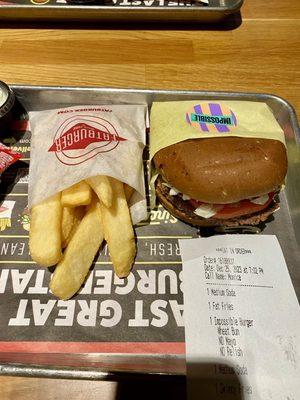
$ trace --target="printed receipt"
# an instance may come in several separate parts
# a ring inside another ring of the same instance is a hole
[[[300,309],[280,246],[276,237],[271,235],[225,235],[206,238],[179,240],[183,264],[186,348],[188,387],[189,398],[261,400],[300,400]]]

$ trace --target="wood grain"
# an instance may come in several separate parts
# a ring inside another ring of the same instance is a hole
[[[300,0],[246,0],[242,11],[243,21],[239,27],[233,30],[209,30],[205,29],[181,30],[177,29],[134,30],[118,29],[114,30],[81,28],[54,29],[44,24],[38,28],[0,28],[0,47],[1,79],[9,83],[22,84],[126,87],[149,88],[217,90],[261,92],[272,93],[283,97],[293,104],[300,117]],[[116,399],[135,398],[130,394],[143,392],[143,387],[130,386],[122,391],[116,383],[104,382],[69,381],[31,378],[0,377],[0,400],[79,399]],[[184,398],[183,391],[179,392],[174,398]],[[166,399],[169,390],[159,391]],[[161,398],[158,391],[154,397]]]
[[[117,383],[111,382],[101,382],[74,380],[56,380],[41,378],[6,377],[0,377],[0,395],[1,400],[52,400],[62,400],[66,399],[79,400],[91,400],[95,399],[112,400],[116,399]]]
[[[10,83],[53,85],[99,86],[153,88],[240,91],[263,92],[272,93],[285,98],[292,103],[300,116],[300,74],[299,70],[300,60],[300,19],[291,20],[283,19],[276,22],[266,19],[245,19],[240,27],[232,31],[165,31],[161,30],[149,31],[121,30],[117,31],[84,29],[80,30],[17,29],[13,30],[5,29],[0,30],[1,78]]]
[[[164,382],[147,381],[123,382],[119,383],[115,382],[86,381],[82,380],[63,380],[39,378],[7,377],[0,377],[0,390],[1,400],[63,400],[67,399],[76,400],[159,400],[175,399],[186,400],[186,389],[185,382],[173,381],[171,385]]]
[[[244,18],[265,19],[280,19],[278,20],[287,19],[300,19],[300,2],[296,0],[270,0],[266,1],[258,0],[244,0],[244,3],[242,11]]]
[[[138,65],[153,64],[157,63],[162,64],[167,64],[174,63],[179,64],[194,63],[193,41],[189,40],[179,39],[175,41],[170,38],[154,39],[148,39],[144,38],[136,40],[131,38],[129,32],[127,38],[120,42],[120,39],[116,39],[108,38],[110,33],[104,32],[100,36],[98,32],[90,33],[90,37],[85,44],[82,39],[71,39],[67,31],[63,31],[63,35],[59,35],[53,39],[48,39],[36,41],[32,40],[18,40],[12,41],[9,39],[3,40],[2,46],[2,50],[6,57],[2,60],[2,65],[21,64],[39,64],[40,60],[41,62],[50,66],[55,65],[64,65],[69,72],[73,65],[81,65],[84,72],[83,66],[108,64],[113,65],[125,65],[129,64]],[[18,53],[11,49],[18,47]],[[142,52],[142,48],[148,50]],[[90,38],[96,36],[95,40]]]

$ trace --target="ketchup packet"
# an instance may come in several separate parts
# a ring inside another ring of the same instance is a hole
[[[110,176],[132,187],[135,191],[130,200],[130,209],[133,223],[137,223],[146,218],[147,214],[143,162],[143,151],[145,144],[147,109],[147,105],[103,105],[99,106],[87,105],[44,111],[30,112],[29,116],[32,135],[31,144],[31,158],[29,176],[29,208],[34,205],[59,192],[89,177],[100,175]]]
[[[20,159],[22,156],[21,154],[16,152],[12,150],[8,147],[1,143],[0,144],[0,176],[4,171],[4,170],[8,168],[11,165]]]

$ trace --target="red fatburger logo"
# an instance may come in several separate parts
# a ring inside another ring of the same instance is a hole
[[[57,131],[52,144],[48,151],[49,152],[54,152],[59,161],[67,165],[77,165],[89,160],[97,155],[97,154],[109,152],[115,149],[121,141],[125,141],[127,140],[120,136],[112,124],[108,121],[102,118],[93,116],[73,116],[63,122]]]

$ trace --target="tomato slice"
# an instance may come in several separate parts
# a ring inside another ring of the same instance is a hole
[[[249,214],[253,214],[263,210],[271,203],[274,196],[274,192],[268,194],[269,198],[266,203],[262,205],[254,203],[247,199],[240,201],[236,203],[224,204],[213,204],[213,206],[217,206],[222,207],[213,217],[219,219],[229,219],[238,217]],[[205,203],[190,198],[189,203],[195,208],[197,208]]]

